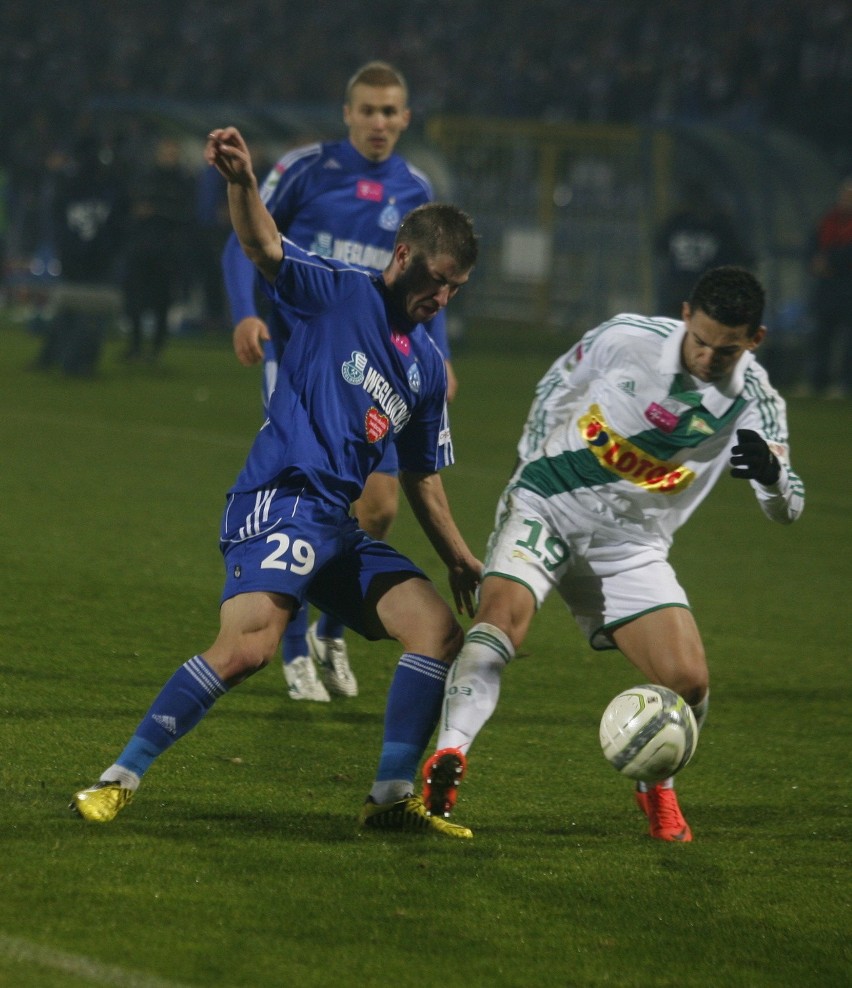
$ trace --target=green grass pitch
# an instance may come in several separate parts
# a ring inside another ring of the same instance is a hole
[[[409,835],[359,835],[354,822],[379,756],[384,698],[398,650],[348,637],[361,696],[324,705],[300,705],[286,699],[280,667],[275,663],[220,702],[201,726],[154,765],[134,802],[111,826],[86,826],[67,811],[68,798],[112,761],[166,677],[215,636],[222,569],[216,539],[224,494],[240,466],[260,418],[259,373],[239,367],[227,347],[175,342],[160,369],[123,367],[111,342],[96,380],[78,381],[24,370],[39,342],[17,327],[0,327],[0,730],[2,734],[0,821],[0,985],[29,986],[422,986],[616,986],[773,988],[848,984],[852,975],[850,907],[850,520],[852,403],[791,401],[794,463],[808,486],[808,505],[801,521],[787,529],[764,520],[745,485],[725,480],[682,532],[672,554],[705,638],[712,674],[711,717],[678,789],[696,841],[681,847],[650,841],[630,792],[599,752],[596,725],[609,698],[638,680],[621,656],[592,654],[556,599],[537,616],[522,657],[506,670],[501,706],[474,746],[455,816],[476,831],[472,843]],[[461,386],[452,414],[457,463],[444,479],[462,529],[481,554],[535,382],[555,354],[460,352],[455,362]],[[403,505],[391,540],[424,565],[446,595],[443,569]]]

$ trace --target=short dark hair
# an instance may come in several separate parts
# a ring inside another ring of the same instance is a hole
[[[747,325],[748,329],[747,335],[751,337],[756,333],[761,324],[765,302],[765,291],[756,277],[744,267],[726,265],[710,269],[701,276],[695,286],[688,301],[691,311],[701,310],[712,319],[728,327]]]
[[[420,205],[405,215],[396,235],[395,244],[404,243],[410,246],[415,253],[420,253],[433,258],[440,254],[449,254],[463,271],[470,270],[476,262],[478,254],[478,238],[474,231],[471,217],[455,205],[431,202]]]
[[[357,84],[375,87],[390,87],[395,86],[402,89],[405,103],[407,106],[409,96],[407,83],[402,73],[390,64],[383,61],[372,61],[362,66],[355,72],[346,85],[344,101],[347,105],[352,103],[352,91]]]

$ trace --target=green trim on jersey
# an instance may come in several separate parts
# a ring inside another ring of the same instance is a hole
[[[554,457],[541,456],[524,467],[516,482],[515,486],[527,489],[545,498],[569,491],[612,483],[622,478],[601,466],[593,454],[587,449],[573,451],[566,451]]]
[[[543,456],[525,465],[515,484],[544,497],[550,497],[568,491],[614,483],[624,479],[623,475],[605,468],[589,449],[565,451],[553,457]],[[702,407],[688,409],[679,418],[676,428],[669,434],[653,428],[625,438],[632,444],[660,461],[667,462],[676,454],[685,449],[694,449],[713,436],[741,414],[747,400],[741,396],[734,400],[728,410],[719,418]]]
[[[586,334],[580,342],[584,344],[583,351],[587,352],[598,338],[613,326],[627,326],[645,331],[663,339],[668,339],[678,326],[678,320],[673,320],[667,325],[662,324],[657,317],[644,317],[633,315],[621,314],[608,320]]]
[[[589,646],[596,651],[607,651],[617,649],[615,644],[607,635],[612,631],[642,616],[661,610],[671,608],[680,608],[691,612],[692,608],[688,605],[679,602],[675,603],[663,603],[638,612],[628,617],[619,619],[605,624],[596,629],[589,637]]]
[[[529,583],[514,575],[503,572],[498,569],[483,570],[482,577],[483,582],[489,576],[494,576],[517,584],[527,589],[530,593],[534,601],[536,611],[538,611],[540,604],[535,593]],[[504,651],[502,646],[498,646],[493,636],[489,636],[488,644],[502,655]],[[509,661],[512,656],[507,656],[505,661]],[[484,641],[484,639],[470,639],[473,640],[479,640]]]
[[[786,442],[785,430],[776,413],[777,409],[773,394],[768,393],[761,380],[756,376],[750,370],[746,372],[743,392],[752,402],[760,418],[762,430],[767,440],[771,441]]]
[[[546,403],[551,394],[556,390],[561,382],[562,376],[558,369],[554,369],[541,380],[536,388],[533,406],[528,417],[527,435],[525,445],[536,449],[548,432]]]
[[[669,397],[691,407],[696,407],[701,405],[701,398],[700,393],[690,387],[689,383],[682,374],[678,373],[673,378],[669,391]]]
[[[739,396],[732,403],[728,410],[721,417],[716,417],[699,403],[696,407],[690,408],[680,416],[676,428],[670,433],[665,433],[653,427],[628,439],[635,444],[660,459],[668,459],[681,449],[693,449],[726,427],[740,416],[747,402],[745,397]]]

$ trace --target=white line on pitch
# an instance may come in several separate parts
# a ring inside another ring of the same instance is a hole
[[[180,983],[115,966],[101,964],[93,959],[48,947],[19,938],[0,935],[0,956],[19,962],[38,965],[59,972],[89,979],[94,983],[121,988],[190,988]]]

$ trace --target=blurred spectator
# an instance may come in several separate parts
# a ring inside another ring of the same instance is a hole
[[[633,0],[539,1],[534,8],[504,0],[375,0],[371,4],[317,3],[313,0],[246,0],[239,4],[216,4],[203,0],[149,0],[144,4],[79,0],[62,4],[0,4],[0,126],[7,138],[0,147],[0,167],[8,170],[10,191],[9,260],[21,271],[42,248],[44,163],[81,106],[103,115],[120,114],[129,127],[160,114],[178,116],[201,137],[211,104],[247,109],[271,134],[281,121],[280,141],[289,138],[283,109],[336,107],[350,66],[379,56],[408,65],[415,121],[440,113],[480,115],[552,121],[650,125],[708,124],[745,129],[771,125],[809,139],[842,174],[852,169],[852,4],[847,0],[662,0],[646,5]],[[332,61],[317,59],[318,40],[334,45]],[[286,68],[267,53],[286,49]],[[208,316],[216,302],[207,294]]]
[[[812,365],[810,383],[814,393],[831,397],[847,397],[852,395],[852,174],[840,184],[835,204],[818,221],[810,264],[810,271],[814,278],[812,300],[813,335],[811,350]]]
[[[674,318],[680,318],[684,301],[688,299],[697,280],[707,270],[722,265],[733,264],[749,267],[754,263],[753,254],[746,246],[742,235],[735,222],[721,206],[715,202],[707,189],[699,183],[691,183],[685,187],[682,202],[656,232],[654,246],[658,264],[658,283],[656,313]]]
[[[131,189],[130,219],[128,227],[124,281],[125,310],[130,322],[130,338],[125,358],[134,362],[142,356],[145,342],[145,317],[150,316],[152,323],[149,355],[153,361],[158,358],[167,340],[169,310],[186,287],[187,263],[195,200],[195,186],[192,176],[181,164],[179,142],[171,137],[163,137],[157,142],[154,163],[138,176]]]
[[[125,186],[112,149],[92,133],[83,133],[69,158],[55,158],[56,172],[50,202],[52,244],[60,264],[60,279],[54,290],[54,315],[47,323],[42,348],[35,365],[38,370],[56,366],[77,377],[95,372],[106,331],[118,312],[117,275],[122,246],[127,204]]]
[[[227,202],[227,185],[216,169],[205,166],[199,173],[196,181],[195,212],[196,234],[191,253],[194,269],[194,279],[201,296],[201,328],[206,333],[230,331],[229,311],[225,297],[221,266],[221,254],[232,229]]]

